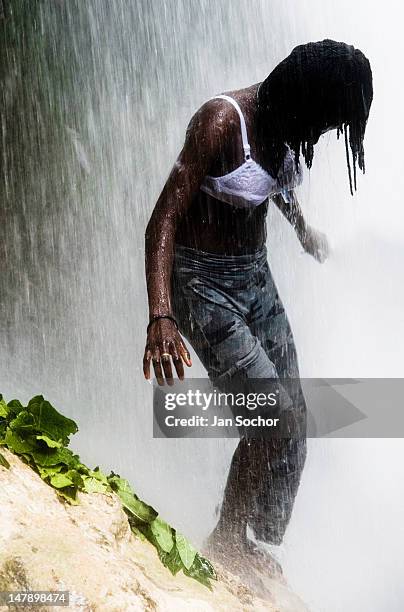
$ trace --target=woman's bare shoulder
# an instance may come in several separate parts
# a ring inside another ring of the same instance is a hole
[[[201,104],[201,105],[192,116],[187,128],[187,134],[191,134],[202,131],[206,134],[212,134],[216,133],[228,137],[237,125],[238,117],[236,109],[226,100],[219,98],[210,98]]]

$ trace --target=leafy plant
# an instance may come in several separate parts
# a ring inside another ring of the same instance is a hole
[[[180,571],[211,589],[211,580],[216,578],[215,571],[210,562],[199,554],[183,535],[167,524],[153,508],[138,498],[128,481],[112,471],[108,477],[97,467],[92,470],[83,464],[78,456],[68,448],[70,436],[78,431],[77,423],[59,413],[53,406],[40,395],[32,398],[25,408],[17,399],[6,403],[0,393],[0,443],[18,456],[34,469],[46,483],[53,487],[58,495],[65,501],[71,504],[79,504],[78,492],[97,493],[115,492],[119,497],[133,533],[148,540],[155,546],[160,559],[174,576]],[[7,468],[11,467],[6,459],[0,452],[0,465]]]

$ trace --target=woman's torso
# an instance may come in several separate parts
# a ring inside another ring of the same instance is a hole
[[[243,254],[252,252],[264,245],[266,241],[266,226],[265,221],[268,205],[267,201],[251,211],[236,209],[200,191],[194,198],[190,207],[179,225],[176,235],[176,243],[191,248],[207,252],[226,254]]]
[[[195,249],[213,253],[236,254],[250,253],[262,247],[266,241],[266,216],[268,208],[268,196],[260,205],[235,206],[199,189],[176,231],[176,243]],[[268,168],[268,160],[260,159],[256,139],[254,120],[254,113],[256,109],[256,85],[226,94],[237,102],[242,115],[241,120],[235,108],[233,113],[235,125],[234,136],[226,143],[221,155],[210,168],[209,177],[221,177],[241,167],[246,161],[244,146],[247,133],[252,159],[264,168]],[[245,122],[246,134],[242,137],[241,122]],[[227,100],[216,101],[231,106]]]

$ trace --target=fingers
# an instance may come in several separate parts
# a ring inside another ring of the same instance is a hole
[[[324,262],[326,259],[326,257],[324,253],[321,249],[317,249],[313,254],[316,260],[320,263],[324,263]]]
[[[327,240],[324,236],[317,250],[318,252],[318,260],[320,263],[324,263],[327,258],[328,258],[330,250],[329,245]]]
[[[170,386],[174,384],[171,359],[172,359],[177,375],[180,380],[184,380],[184,372],[183,361],[190,367],[192,364],[189,352],[181,340],[177,346],[175,342],[171,342],[167,350],[161,353],[161,362],[165,378]],[[159,384],[164,384],[164,379],[162,383],[158,380]]]
[[[170,350],[175,368],[179,379],[182,380],[184,379],[184,371],[183,362],[181,357],[174,342],[172,342],[170,346]]]
[[[167,381],[168,385],[173,385],[174,383],[172,371],[171,360],[171,355],[168,351],[164,351],[161,355],[161,361],[163,368],[165,377]]]
[[[143,360],[143,372],[146,379],[147,380],[151,379],[150,378],[150,362],[152,355],[152,353],[150,349],[146,346],[145,352]]]
[[[152,360],[155,375],[159,385],[165,385],[164,376],[166,377],[168,384],[172,385],[174,382],[172,374],[171,361],[170,355],[161,352],[157,348],[153,355],[152,350],[146,350],[143,362],[143,370],[146,380],[150,380],[150,363]],[[178,373],[177,366],[176,368]]]
[[[184,342],[181,340],[179,347],[179,351],[180,355],[188,367],[192,366],[192,363],[190,354]]]
[[[325,262],[327,258],[327,254],[324,250],[320,250],[319,253],[318,260],[320,263],[324,263]]]
[[[156,348],[153,355],[152,360],[155,376],[159,385],[164,385],[164,380],[162,368],[161,363],[161,358],[160,349]]]
[[[319,263],[324,263],[327,258],[328,258],[330,250],[328,240],[325,234],[316,230],[312,230],[312,234],[309,241],[308,239],[304,246],[306,252],[311,254]]]
[[[174,384],[171,358],[174,365],[177,375],[180,380],[184,380],[184,370],[183,361],[189,368],[192,364],[190,354],[185,345],[181,342],[177,345],[172,341],[167,350],[161,350],[157,348],[153,351],[147,347],[145,353],[143,361],[143,371],[146,379],[150,381],[150,362],[152,362],[155,376],[159,385],[165,385],[165,379],[170,386]]]
[[[179,380],[184,380],[184,371],[183,362],[181,358],[177,359],[173,359],[174,364]]]

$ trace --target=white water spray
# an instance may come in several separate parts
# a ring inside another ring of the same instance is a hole
[[[402,9],[398,2],[307,0],[173,2],[66,0],[41,4],[19,18],[18,25],[28,33],[24,48],[8,40],[8,66],[17,66],[6,75],[3,141],[13,153],[7,160],[1,227],[1,389],[8,399],[43,393],[64,413],[77,420],[81,430],[74,445],[87,463],[113,469],[128,478],[139,493],[198,544],[214,525],[235,440],[152,440],[151,389],[141,374],[147,312],[143,265],[145,224],[183,141],[186,124],[197,107],[211,95],[260,81],[296,44],[328,37],[354,44],[368,56],[373,67],[375,95],[365,142],[367,174],[359,177],[358,194],[350,198],[343,145],[333,134],[323,136],[299,197],[310,222],[328,234],[334,251],[322,267],[301,252],[292,231],[274,210],[270,210],[268,244],[272,269],[293,328],[303,377],[386,377],[403,376],[403,316],[402,265],[403,233],[401,149],[403,126],[400,121],[402,37]],[[400,462],[404,446],[401,440],[323,440],[310,442],[308,459],[292,520],[280,553],[292,585],[316,612],[397,612],[403,608],[402,513],[404,497]],[[195,365],[193,375],[202,375],[201,366]]]

